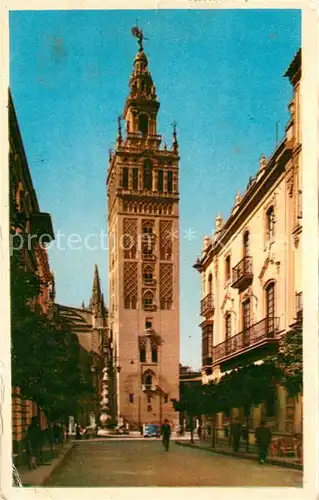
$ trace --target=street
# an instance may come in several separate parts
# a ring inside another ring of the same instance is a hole
[[[53,474],[46,486],[51,487],[80,487],[151,486],[223,486],[227,487],[254,486],[273,486],[302,487],[302,471],[294,470],[271,465],[261,465],[249,460],[218,455],[202,450],[179,446],[172,442],[168,453],[164,451],[161,441],[134,441],[130,440],[114,441],[109,440],[77,443],[62,468]]]

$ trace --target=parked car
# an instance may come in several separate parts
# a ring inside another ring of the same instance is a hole
[[[155,437],[159,438],[160,436],[160,426],[156,424],[148,424],[146,425],[145,426],[143,436],[146,437]]]

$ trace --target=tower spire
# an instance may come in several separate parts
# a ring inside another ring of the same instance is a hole
[[[98,267],[96,263],[94,269],[94,274],[92,292],[91,303],[92,309],[96,309],[99,305],[101,298],[100,278],[99,277]]]
[[[154,141],[157,134],[157,115],[160,104],[157,99],[156,90],[148,64],[148,60],[143,48],[144,35],[141,29],[136,25],[132,30],[132,35],[138,39],[139,49],[134,59],[133,68],[129,82],[129,94],[124,107],[123,117],[126,123],[126,132],[130,135],[129,140],[134,140],[134,134],[136,140],[140,140],[138,136],[147,136],[152,135]],[[121,139],[121,132],[118,133],[117,145]],[[157,139],[159,144],[161,140]]]
[[[176,130],[177,124],[175,120],[173,123],[173,141],[172,146],[174,153],[178,153],[178,149],[179,147],[177,138],[177,134]]]

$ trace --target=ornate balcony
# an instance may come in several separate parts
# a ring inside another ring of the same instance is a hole
[[[253,279],[252,262],[252,257],[246,255],[232,270],[232,282],[231,286],[234,288],[242,289],[250,285]]]
[[[213,313],[214,308],[213,299],[213,295],[210,293],[209,292],[201,301],[201,316],[206,316]]]
[[[156,305],[154,304],[143,304],[143,307],[144,311],[155,311],[156,309]]]
[[[269,318],[267,317],[239,333],[233,336],[221,343],[213,347],[213,358],[214,364],[222,362],[239,355],[247,351],[265,344],[277,342],[276,334],[279,330],[279,318]]]
[[[148,261],[152,262],[156,260],[156,256],[154,254],[148,253],[142,253],[142,258],[144,261]]]
[[[210,357],[204,356],[202,359],[202,371],[203,371],[207,374],[205,375],[210,375],[212,372],[212,357]]]
[[[161,135],[155,134],[142,134],[141,132],[137,133],[136,133],[131,132],[127,133],[127,139],[141,139],[145,140],[149,139],[154,140],[159,140],[161,139]]]
[[[143,277],[143,284],[149,286],[156,286],[156,280],[153,278],[149,278]]]
[[[146,391],[152,392],[156,391],[157,387],[149,384],[142,384],[142,391],[144,392],[148,392]]]
[[[302,317],[303,313],[303,293],[301,292],[295,294],[295,305],[296,315],[297,319],[303,318]]]

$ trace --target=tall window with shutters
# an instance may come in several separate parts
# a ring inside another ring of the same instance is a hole
[[[266,313],[267,327],[268,335],[272,335],[274,334],[275,326],[275,284],[276,283],[272,282],[267,285],[265,292],[266,292]]]
[[[150,160],[146,160],[144,161],[143,172],[143,186],[145,190],[151,191],[153,187],[152,185],[153,183],[153,165],[151,161]]]
[[[249,330],[250,324],[250,308],[251,306],[250,299],[247,300],[242,303],[243,325],[243,342],[244,346],[249,345],[249,338],[250,334]]]
[[[129,183],[129,171],[128,167],[123,167],[122,174],[122,185],[123,189],[128,189]]]
[[[275,207],[271,206],[267,209],[266,214],[266,241],[273,241],[275,234],[275,221],[274,208]]]
[[[173,175],[172,171],[168,171],[167,174],[167,189],[168,193],[172,193],[173,191]]]
[[[163,192],[163,170],[158,170],[157,175],[157,189],[159,192]]]
[[[231,337],[232,333],[231,324],[231,314],[229,313],[227,313],[225,317],[225,332],[226,350],[227,355],[231,350]]]
[[[138,168],[133,168],[132,171],[132,186],[133,190],[138,190]]]

